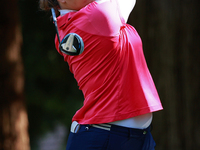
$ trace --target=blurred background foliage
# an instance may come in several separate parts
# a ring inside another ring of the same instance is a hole
[[[34,0],[20,0],[19,3],[21,17],[23,37],[23,41],[22,54],[24,63],[25,77],[25,94],[27,105],[28,114],[29,120],[29,130],[31,146],[33,148],[37,141],[37,138],[48,131],[53,129],[57,123],[61,123],[69,127],[71,122],[71,119],[76,110],[81,107],[83,101],[83,97],[82,93],[78,88],[77,83],[68,68],[67,63],[63,61],[63,57],[56,51],[54,44],[55,28],[50,17],[50,11],[49,13],[41,11],[38,6],[38,2]]]

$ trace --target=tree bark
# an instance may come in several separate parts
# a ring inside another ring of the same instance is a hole
[[[0,10],[0,53],[0,113],[0,150],[29,150],[28,124],[28,120],[27,113],[24,100],[24,80],[23,65],[21,55],[22,36],[21,32],[19,19],[17,5],[18,7],[18,0],[11,0],[9,1],[4,1],[4,6]]]
[[[200,133],[200,120],[198,115],[200,103],[199,99],[200,95],[200,66],[199,68],[200,60],[199,58],[200,54],[199,46],[200,32],[199,28],[200,26],[199,16],[200,12],[199,5],[200,7],[200,1],[196,0],[139,0],[129,20],[129,23],[136,27],[143,41],[144,51],[150,71],[151,72],[159,93],[162,102],[164,107],[163,111],[154,114],[153,129],[153,133],[157,146],[157,150],[195,150],[200,149],[200,139],[198,136]]]

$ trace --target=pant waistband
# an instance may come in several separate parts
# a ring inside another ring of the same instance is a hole
[[[151,125],[148,127],[144,129],[140,129],[132,128],[124,127],[116,125],[109,124],[105,123],[107,124],[94,124],[86,125],[82,125],[75,121],[73,121],[71,127],[71,132],[73,133],[77,133],[79,130],[81,126],[87,126],[86,128],[92,127],[105,130],[114,132],[124,134],[130,133],[139,134],[146,134],[149,130],[150,132]]]

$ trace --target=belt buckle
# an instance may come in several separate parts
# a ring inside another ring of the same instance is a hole
[[[77,121],[73,121],[71,125],[71,130],[69,130],[73,133],[78,133],[79,129],[80,129],[80,125]]]

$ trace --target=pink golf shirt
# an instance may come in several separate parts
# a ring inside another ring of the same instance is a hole
[[[71,12],[57,18],[58,26],[61,40],[69,33],[75,33],[82,37],[85,46],[84,51],[80,56],[69,56],[60,52],[57,36],[55,40],[57,50],[64,58],[64,60],[68,62],[70,69],[74,76],[79,86],[79,89],[82,90],[85,99],[82,107],[77,111],[72,120],[77,121],[81,124],[91,124],[106,123],[129,118],[163,109],[155,86],[149,71],[144,57],[141,39],[140,38],[136,30],[130,25],[126,24],[124,20],[119,14],[117,6],[114,2],[108,1],[100,4],[93,2],[88,5],[77,12]]]

